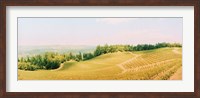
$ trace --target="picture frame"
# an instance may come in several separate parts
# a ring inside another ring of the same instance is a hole
[[[200,40],[200,32],[199,28],[200,20],[199,12],[200,2],[199,0],[148,0],[150,1],[142,0],[89,0],[57,0],[59,1],[51,0],[39,0],[41,1],[35,0],[1,0],[0,3],[0,36],[0,63],[1,61],[0,68],[0,90],[1,88],[0,96],[4,98],[11,97],[17,97],[32,98],[36,97],[41,98],[49,97],[51,98],[58,97],[69,98],[67,97],[84,98],[117,98],[138,98],[138,97],[142,98],[153,97],[158,98],[162,97],[166,98],[171,97],[181,98],[185,97],[192,98],[199,98],[200,96],[200,61],[199,63],[200,57],[200,44],[199,46]],[[7,46],[6,42],[8,41],[6,38],[6,28],[7,24],[6,19],[7,18],[6,13],[6,7],[9,6],[194,6],[194,60],[194,92],[6,92],[7,83],[6,82],[6,78],[7,74],[6,69],[6,52]]]

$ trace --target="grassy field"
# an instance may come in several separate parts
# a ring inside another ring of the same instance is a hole
[[[182,48],[161,48],[159,49],[149,50],[145,51],[131,52],[122,52],[110,53],[102,55],[86,61],[77,62],[75,61],[69,61],[62,64],[61,64],[60,68],[53,70],[46,70],[28,71],[18,70],[18,79],[21,80],[181,80],[182,78]]]

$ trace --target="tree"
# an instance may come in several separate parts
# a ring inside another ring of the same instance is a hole
[[[71,51],[69,54],[69,59],[71,59],[69,60],[74,59],[74,57]]]
[[[83,53],[83,60],[88,60],[94,57],[95,56],[91,53]]]
[[[77,53],[75,60],[79,62],[80,61],[82,60],[82,55],[80,51],[78,55]]]
[[[95,50],[94,52],[94,56],[98,56],[102,54],[101,47],[102,46],[98,45]]]
[[[26,58],[20,57],[22,58],[18,58],[18,68],[24,70],[28,70],[45,69],[53,69],[58,68],[60,64],[66,61],[73,60],[77,61],[88,60],[93,58],[97,56],[99,56],[103,54],[116,52],[121,51],[121,52],[126,51],[131,51],[129,52],[135,51],[139,51],[148,50],[165,47],[181,47],[183,46],[179,43],[168,43],[162,42],[164,43],[158,43],[154,45],[150,44],[139,44],[135,46],[131,45],[110,45],[106,44],[103,46],[98,45],[93,53],[83,53],[83,55],[80,51],[78,54],[74,55],[73,55],[71,51],[69,54],[61,54],[50,52],[48,52],[43,55],[38,55],[30,57],[28,55]]]

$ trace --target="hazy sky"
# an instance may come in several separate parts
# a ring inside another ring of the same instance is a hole
[[[160,42],[177,42],[182,43],[183,23],[182,18],[18,18],[18,45],[86,45],[119,44],[152,44]]]

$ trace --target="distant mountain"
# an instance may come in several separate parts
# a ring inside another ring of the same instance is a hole
[[[46,52],[55,52],[63,54],[63,53],[67,53],[71,52],[75,54],[80,52],[84,53],[89,52],[93,52],[95,50],[96,46],[82,45],[47,45],[45,46],[18,46],[18,56],[21,57],[35,55],[40,54],[44,54]]]

